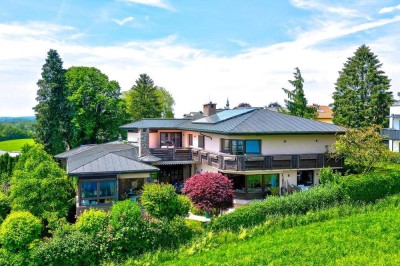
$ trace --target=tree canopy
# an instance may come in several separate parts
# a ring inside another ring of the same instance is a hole
[[[175,102],[172,96],[165,88],[156,86],[156,94],[160,103],[161,107],[161,117],[164,118],[174,118],[174,111],[173,107],[175,104]]]
[[[365,45],[363,45],[356,50],[353,57],[348,58],[344,66],[336,83],[335,90],[333,94],[334,103],[333,110],[333,122],[342,126],[356,128],[368,127],[374,125],[388,126],[388,120],[386,117],[389,113],[389,108],[393,101],[392,93],[388,91],[390,87],[390,80],[381,69],[382,65],[375,54]]]
[[[317,112],[316,108],[310,107],[307,106],[307,100],[305,97],[303,86],[304,80],[301,75],[300,69],[296,67],[294,73],[294,80],[289,80],[289,83],[294,87],[293,91],[285,88],[282,88],[285,93],[287,94],[288,98],[284,100],[287,110],[280,109],[281,112],[305,118],[314,119],[317,117]]]
[[[117,138],[119,131],[119,126],[125,122],[125,111],[124,104],[120,98],[121,95],[119,83],[115,81],[109,81],[108,77],[99,70],[92,67],[70,67],[66,74],[66,82],[69,93],[68,100],[71,107],[73,131],[71,146],[75,147],[81,144],[98,143],[106,142]]]
[[[57,164],[50,155],[46,153],[41,145],[25,147],[15,167],[11,182],[11,196],[12,202],[11,204],[12,210],[24,211],[28,211],[34,215],[42,219],[47,219],[50,217],[65,217],[68,211],[71,206],[75,191],[73,184],[67,177],[65,173]]]
[[[47,152],[54,154],[63,152],[69,144],[69,133],[71,132],[70,121],[70,112],[68,106],[65,78],[65,70],[63,67],[63,63],[57,51],[51,49],[48,53],[45,63],[42,68],[41,78],[37,83],[39,88],[37,92],[37,97],[36,99],[38,103],[34,108],[37,123],[36,126],[36,142],[42,144]]]

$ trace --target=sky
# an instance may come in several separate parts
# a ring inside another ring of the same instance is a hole
[[[112,80],[118,81],[123,92],[129,90],[142,73],[148,74],[158,86],[166,88],[175,100],[175,117],[181,117],[185,113],[202,110],[202,105],[211,101],[217,103],[217,107],[224,107],[228,97],[231,108],[245,102],[255,107],[261,107],[277,101],[282,104],[286,96],[281,88],[293,89],[288,81],[293,79],[294,68],[300,68],[304,81],[304,90],[309,103],[324,105],[332,103],[332,96],[339,73],[347,59],[352,56],[359,46],[366,43],[382,64],[382,69],[391,80],[391,89],[396,97],[400,87],[400,1],[381,0],[339,1],[307,0],[202,0],[59,0],[0,0],[0,116],[27,116],[34,115],[32,107],[36,105],[37,82],[41,76],[41,70],[50,49],[56,49],[67,68],[73,66],[86,66],[98,68]]]

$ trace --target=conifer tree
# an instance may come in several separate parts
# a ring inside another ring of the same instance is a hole
[[[43,65],[41,74],[42,78],[37,82],[39,88],[37,92],[37,97],[36,99],[38,103],[34,108],[37,123],[36,126],[36,142],[43,144],[46,151],[51,154],[55,154],[63,152],[69,144],[70,122],[70,113],[68,107],[67,95],[65,79],[65,70],[63,67],[63,63],[56,50],[50,49],[44,65]]]
[[[286,105],[287,111],[281,109],[281,112],[287,113],[292,115],[301,117],[305,118],[314,119],[316,118],[317,114],[316,108],[310,107],[307,106],[307,100],[304,93],[303,87],[304,79],[302,78],[300,70],[296,66],[294,74],[294,80],[289,80],[290,84],[292,84],[294,88],[293,90],[289,90],[285,88],[282,88],[284,92],[288,95],[288,99],[285,99],[284,101]]]
[[[379,125],[384,127],[388,125],[388,120],[386,117],[389,113],[389,108],[393,101],[392,93],[388,91],[390,87],[390,80],[381,69],[382,65],[375,54],[365,45],[363,45],[356,50],[353,57],[348,58],[344,66],[336,83],[335,90],[333,94],[334,104],[333,110],[334,114],[333,118],[333,122],[338,125],[354,128],[364,128],[373,125]]]

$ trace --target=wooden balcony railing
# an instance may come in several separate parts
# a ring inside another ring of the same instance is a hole
[[[150,153],[155,156],[160,158],[164,161],[183,161],[192,160],[192,153],[190,148],[158,148],[154,149],[150,149]]]

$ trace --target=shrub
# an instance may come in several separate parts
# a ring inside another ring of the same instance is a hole
[[[1,219],[5,219],[7,215],[11,210],[10,204],[11,204],[9,197],[7,197],[4,193],[0,192],[0,217]]]
[[[322,168],[319,173],[319,177],[321,184],[336,183],[340,177],[341,175],[338,173],[334,172],[332,168],[328,167],[326,168]]]
[[[110,223],[114,229],[119,229],[125,227],[132,227],[136,226],[140,223],[142,215],[140,207],[137,203],[129,200],[119,201],[114,204],[109,211],[109,215]]]
[[[233,207],[233,187],[232,182],[225,176],[219,173],[206,172],[197,174],[186,180],[184,188],[185,193],[196,207],[205,211],[210,212],[214,209],[218,209],[219,211],[229,209],[227,208]]]
[[[40,220],[28,212],[14,212],[9,214],[1,225],[0,230],[0,240],[4,248],[10,251],[16,252],[27,249],[30,243],[39,238],[41,232],[42,226]]]
[[[102,210],[101,210],[90,209],[85,211],[82,215],[80,215],[75,225],[78,231],[85,233],[93,237],[95,237],[98,233],[102,231],[107,227],[108,221],[108,215]]]
[[[282,197],[272,197],[260,202],[255,202],[250,205],[239,208],[233,212],[222,216],[215,219],[210,223],[209,228],[214,231],[227,230],[237,231],[242,227],[246,228],[265,222],[269,217],[280,216],[285,216],[293,214],[304,214],[311,210],[316,210],[326,208],[337,204],[343,201],[343,196],[340,190],[332,186],[325,186],[327,187],[318,186],[306,191]]]
[[[142,204],[146,211],[151,215],[157,218],[161,219],[165,218],[170,220],[177,216],[187,216],[190,206],[188,200],[184,197],[178,197],[178,195],[175,191],[175,189],[172,185],[166,184],[146,184],[144,187],[142,199]]]
[[[99,265],[100,255],[98,248],[93,243],[93,238],[86,234],[70,228],[70,230],[65,231],[61,234],[57,234],[50,240],[40,243],[32,252],[32,264],[40,266],[43,265],[57,265],[61,266],[78,265]]]

